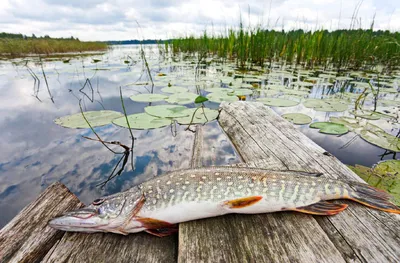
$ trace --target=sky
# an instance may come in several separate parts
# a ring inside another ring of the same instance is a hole
[[[265,28],[287,30],[301,28],[307,30],[323,29],[332,30],[340,28],[350,29],[353,14],[355,9],[359,5],[355,27],[369,28],[375,15],[374,29],[400,31],[400,0],[266,0],[262,1],[218,0],[187,0],[183,1],[171,0],[115,0],[111,1],[101,0],[2,0],[0,7],[0,31],[40,36],[47,35],[54,37],[68,37],[73,36],[85,41],[94,40],[165,39],[193,34],[198,35],[205,31],[217,33],[224,32],[226,28],[237,27],[241,17],[245,26],[255,26],[260,24]]]

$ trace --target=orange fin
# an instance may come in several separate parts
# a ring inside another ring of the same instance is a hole
[[[108,229],[107,232],[115,233],[118,234],[127,235],[130,233],[127,233],[124,229],[120,228],[116,228],[112,229]]]
[[[147,229],[155,229],[170,228],[174,228],[178,226],[176,224],[172,224],[168,222],[152,218],[146,218],[136,217],[135,220],[143,224],[141,226]]]
[[[348,182],[349,186],[356,192],[351,194],[346,198],[364,205],[375,209],[384,211],[386,212],[400,214],[400,208],[391,202],[389,201],[392,197],[390,194],[382,190],[368,185],[363,183],[353,182]]]
[[[177,227],[174,228],[169,228],[151,229],[145,230],[145,232],[150,233],[148,234],[154,235],[158,237],[165,237],[173,234],[179,231]]]
[[[316,215],[334,215],[342,211],[347,208],[348,204],[337,204],[324,201],[319,201],[319,202],[312,204],[308,206],[299,207],[295,209],[291,209],[291,210],[304,213]]]
[[[224,202],[223,204],[229,207],[234,209],[247,207],[253,205],[258,202],[264,197],[261,196],[249,196],[251,197],[246,197],[230,200]]]
[[[159,237],[163,237],[168,236],[178,231],[178,228],[176,224],[172,224],[168,222],[152,218],[146,218],[136,217],[135,220],[142,223],[142,227],[146,228],[145,232]]]

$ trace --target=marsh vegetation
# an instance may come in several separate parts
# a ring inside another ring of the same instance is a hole
[[[400,80],[398,34],[368,30],[317,31],[313,32],[294,31],[288,32],[247,29],[243,26],[219,36],[204,34],[201,38],[187,37],[149,46],[115,46],[101,55],[75,57],[67,55],[50,60],[34,57],[4,61],[0,65],[3,69],[1,76],[5,95],[11,89],[15,94],[5,100],[7,117],[3,122],[10,141],[16,143],[7,149],[15,148],[18,155],[1,167],[7,180],[0,178],[0,185],[4,185],[3,200],[19,200],[14,193],[23,192],[35,183],[26,180],[25,174],[39,174],[40,188],[56,180],[62,181],[85,201],[126,189],[131,185],[171,170],[187,167],[192,148],[194,124],[203,125],[206,139],[204,146],[212,158],[205,160],[203,165],[222,165],[238,162],[240,158],[216,122],[220,103],[242,100],[260,102],[271,107],[279,114],[296,125],[304,133],[343,162],[350,165],[362,165],[371,169],[377,162],[390,160],[399,163],[397,154],[400,150],[399,131],[400,102],[399,93]],[[21,128],[17,132],[9,122],[20,123],[21,116],[27,116],[36,130],[55,131],[44,139],[42,134],[32,133],[36,136],[25,142],[29,149],[21,148],[17,142],[28,136]],[[395,171],[384,174],[379,185],[396,194],[399,176]],[[30,102],[16,109],[7,101],[21,102],[21,97]],[[34,144],[42,139],[46,143]],[[371,184],[378,184],[371,179]]]
[[[77,53],[91,51],[105,51],[107,48],[107,44],[98,42],[84,42],[74,38],[59,39],[51,38],[47,36],[39,38],[35,36],[29,37],[19,34],[14,34],[0,33],[0,56],[7,57],[19,57],[29,55],[35,55],[40,54],[45,55],[49,55],[57,53],[70,53],[74,52]]]

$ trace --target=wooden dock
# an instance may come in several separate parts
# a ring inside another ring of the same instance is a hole
[[[341,201],[350,205],[346,210],[334,216],[314,216],[293,212],[284,212],[255,215],[239,215],[235,214],[183,223],[179,227],[179,234],[161,239],[144,233],[132,234],[127,236],[105,233],[88,234],[80,233],[66,233],[49,228],[46,224],[49,219],[62,212],[84,206],[66,187],[56,182],[43,192],[38,199],[28,206],[0,231],[0,262],[167,262],[336,262],[400,262],[400,215],[386,213],[367,208],[353,202]],[[312,172],[320,172],[331,179],[362,180],[337,159],[329,154],[269,108],[259,103],[249,102],[222,103],[219,121],[221,127],[233,144],[244,162],[238,166],[245,166],[286,170],[302,170]],[[203,128],[198,125],[193,148],[192,167],[201,166],[203,158],[207,158],[203,149]]]

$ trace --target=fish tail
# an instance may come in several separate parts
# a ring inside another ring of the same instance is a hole
[[[400,214],[400,208],[391,202],[392,196],[388,193],[383,190],[370,186],[367,184],[355,182],[352,182],[348,184],[353,191],[347,198],[353,201],[355,201],[369,207],[387,212],[392,213]]]

